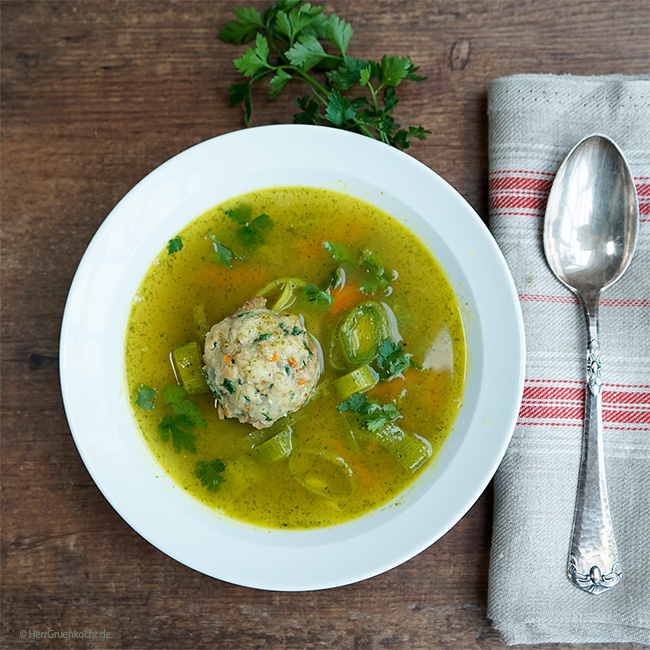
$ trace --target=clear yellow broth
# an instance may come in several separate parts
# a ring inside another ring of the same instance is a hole
[[[401,412],[398,425],[431,441],[434,459],[450,432],[461,404],[465,379],[466,343],[459,303],[441,267],[420,240],[394,218],[369,203],[336,191],[305,187],[269,188],[234,198],[200,215],[179,233],[183,248],[171,255],[166,248],[155,258],[132,302],[125,345],[126,374],[136,420],[149,449],[172,480],[199,501],[221,515],[261,527],[273,529],[311,529],[339,524],[378,509],[403,492],[428,465],[411,474],[393,455],[355,425],[354,415],[336,410],[341,401],[330,383],[346,371],[333,369],[328,357],[329,343],[336,325],[351,306],[372,297],[386,304],[394,314],[401,341],[419,369],[408,369],[403,376],[378,385],[365,393],[370,398],[383,403],[394,400]],[[347,267],[346,296],[335,292],[332,307],[300,299],[287,311],[302,315],[307,330],[318,339],[324,353],[324,367],[316,393],[292,421],[294,450],[311,449],[343,460],[350,469],[353,490],[347,495],[328,498],[307,490],[290,475],[287,458],[266,462],[254,449],[262,434],[233,419],[219,420],[211,393],[190,397],[201,411],[207,426],[194,429],[196,452],[175,451],[169,440],[164,441],[157,427],[166,411],[159,394],[164,385],[176,383],[169,352],[191,340],[201,343],[194,310],[201,305],[211,326],[230,315],[274,279],[297,276],[326,290],[339,264],[322,244],[326,241],[343,244],[353,260],[370,248],[386,269],[397,272],[389,290],[370,296],[354,290],[363,278],[355,276],[354,262]],[[264,233],[265,244],[247,248],[237,235],[240,225],[230,220],[224,212],[246,203],[251,207],[251,215],[269,214],[274,226]],[[225,466],[219,488],[210,492],[196,475],[197,462],[220,458]],[[230,268],[215,260],[211,235],[239,255]],[[135,398],[143,385],[157,389],[155,405],[149,412],[135,405]]]

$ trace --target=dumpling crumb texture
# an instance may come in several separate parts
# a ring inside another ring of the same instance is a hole
[[[298,316],[283,313],[279,314],[266,308],[266,299],[258,296],[248,301],[236,312],[213,326],[206,337],[204,352],[204,376],[215,397],[219,416],[223,418],[235,418],[258,429],[269,427],[279,419],[300,409],[308,400],[319,379],[322,365],[319,347]]]

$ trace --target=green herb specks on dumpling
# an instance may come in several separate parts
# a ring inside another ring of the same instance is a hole
[[[204,353],[204,375],[217,401],[218,414],[222,418],[234,418],[260,429],[271,426],[277,420],[300,409],[306,402],[317,383],[321,370],[319,348],[298,316],[284,313],[280,315],[266,308],[266,299],[258,296],[248,301],[235,313],[213,326],[206,337]]]

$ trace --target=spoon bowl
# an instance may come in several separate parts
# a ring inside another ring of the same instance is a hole
[[[599,292],[612,284],[625,272],[632,258],[636,245],[638,230],[638,205],[632,174],[622,153],[613,141],[602,135],[592,135],[578,143],[567,156],[558,171],[548,199],[544,229],[544,248],[549,265],[557,277],[571,290],[583,292]]]
[[[577,295],[584,311],[587,327],[587,346],[584,429],[572,536],[566,574],[574,584],[588,593],[601,594],[619,583],[622,575],[608,501],[605,473],[602,428],[601,362],[598,326],[598,309],[601,291],[619,279],[628,267],[635,251],[638,233],[638,203],[632,175],[623,154],[612,140],[602,135],[592,135],[579,142],[569,153],[558,170],[549,195],[544,224],[544,249],[549,266],[559,280]]]

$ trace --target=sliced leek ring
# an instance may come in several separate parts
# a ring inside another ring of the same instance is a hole
[[[330,452],[324,450],[294,449],[289,458],[289,470],[293,478],[303,487],[309,491],[321,497],[334,500],[344,499],[350,496],[354,491],[353,472],[344,459]]]
[[[390,335],[389,321],[385,310],[379,302],[371,300],[359,304],[349,311],[341,321],[336,331],[335,336],[340,347],[340,351],[349,363],[354,364],[370,363],[376,358],[381,342]]]

